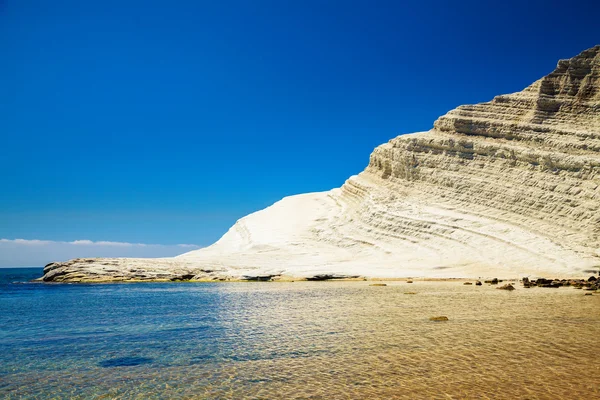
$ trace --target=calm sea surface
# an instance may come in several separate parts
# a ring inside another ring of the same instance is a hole
[[[370,287],[368,282],[101,284],[84,285],[20,283],[41,275],[41,269],[0,269],[0,398],[205,398],[228,399],[252,398],[317,399],[376,398],[600,398],[600,295],[585,296],[581,290],[532,288],[508,292],[489,287],[464,286],[460,283],[390,282],[387,287]],[[449,322],[431,322],[429,316],[448,315]]]

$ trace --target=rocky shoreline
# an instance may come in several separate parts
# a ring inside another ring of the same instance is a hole
[[[227,274],[230,270],[213,270],[197,268],[187,265],[178,265],[175,269],[172,265],[163,263],[160,269],[155,265],[144,268],[134,264],[127,268],[117,270],[113,268],[122,266],[119,260],[88,258],[90,259],[75,259],[67,262],[51,263],[44,266],[43,277],[36,279],[37,282],[50,283],[133,283],[184,282],[196,283],[209,282],[289,282],[312,281],[358,281],[381,282],[404,282],[408,284],[415,282],[456,282],[466,285],[483,286],[482,281],[478,279],[473,283],[471,278],[446,278],[418,277],[392,278],[370,277],[355,275],[333,274],[317,274],[310,276],[293,276],[275,273],[271,274],[254,274],[247,272],[243,274],[235,275]],[[499,286],[498,289],[515,290],[513,284],[520,282],[523,288],[548,288],[571,287],[588,291],[600,291],[600,277],[591,276],[587,278],[555,278],[551,279],[543,278],[530,279],[526,277],[519,279],[502,279],[494,278],[483,280],[486,285],[493,286],[506,282],[505,286]],[[383,283],[374,283],[369,286],[387,286]],[[87,268],[77,267],[81,265]]]
[[[520,280],[523,288],[527,289],[535,287],[544,288],[549,288],[572,287],[576,289],[582,289],[588,291],[600,292],[600,278],[592,275],[588,278],[574,279],[549,279],[543,278],[529,279],[527,276]],[[506,290],[515,290],[515,287],[510,283],[505,284],[505,285],[497,287],[497,289]],[[504,281],[500,279],[495,278],[484,282],[490,285],[497,285]],[[478,280],[477,284],[481,284]]]

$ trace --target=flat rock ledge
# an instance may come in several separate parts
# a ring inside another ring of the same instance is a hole
[[[78,258],[63,262],[53,262],[46,265],[43,271],[43,276],[37,281],[60,283],[104,283],[127,282],[179,282],[256,281],[294,281],[299,280],[314,281],[337,280],[363,280],[366,278],[356,275],[332,274],[319,274],[304,276],[288,276],[278,272],[266,273],[262,270],[250,271],[237,271],[227,268],[202,268],[192,263],[177,261],[171,258],[159,259],[101,258]]]
[[[195,268],[184,263],[175,263],[169,259],[155,259],[95,258],[80,258],[67,261],[49,263],[44,267],[43,276],[40,280],[44,282],[69,282],[73,283],[116,282],[146,282],[169,281],[182,281],[201,280],[205,281],[220,280],[225,280],[229,277],[221,271],[217,271],[210,269]]]

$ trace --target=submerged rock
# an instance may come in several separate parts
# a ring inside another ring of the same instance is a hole
[[[430,317],[429,320],[432,321],[436,321],[438,322],[443,321],[447,321],[450,319],[446,316],[437,316],[433,317]]]
[[[387,284],[381,283],[375,283],[373,284],[368,285],[370,286],[387,286]]]
[[[104,368],[117,367],[128,367],[141,365],[145,364],[149,364],[153,362],[153,358],[134,356],[129,357],[122,357],[109,359],[99,362],[99,365]]]

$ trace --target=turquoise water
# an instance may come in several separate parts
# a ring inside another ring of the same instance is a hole
[[[575,398],[600,396],[597,382],[600,366],[593,356],[600,333],[600,296],[583,296],[582,291],[568,288],[500,291],[490,287],[464,286],[460,283],[390,282],[387,287],[370,287],[367,282],[223,283],[65,284],[20,283],[40,276],[41,269],[0,269],[0,398],[325,398]],[[447,315],[451,321],[440,323],[428,321],[432,315]]]

